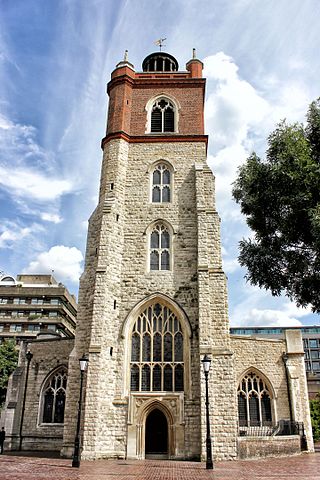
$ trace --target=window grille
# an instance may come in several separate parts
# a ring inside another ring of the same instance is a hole
[[[271,399],[270,393],[265,381],[260,378],[258,374],[251,372],[246,374],[240,382],[238,389],[238,408],[239,426],[261,426],[270,425],[272,422]]]
[[[148,307],[144,312],[140,314],[134,325],[131,337],[131,391],[184,391],[184,385],[183,338],[180,322],[174,313],[167,306],[157,303]]]
[[[150,235],[150,270],[170,270],[170,235],[166,227],[161,224],[157,224],[152,231]]]
[[[174,132],[174,107],[172,103],[166,99],[162,98],[162,99],[157,100],[154,104],[152,108],[151,115],[151,132],[157,133]]]
[[[47,381],[45,387],[43,391],[43,412],[42,419],[43,423],[63,423],[64,421],[65,398],[66,394],[67,378],[67,373],[66,369],[62,368],[54,373]]]
[[[152,202],[157,203],[167,203],[171,201],[171,174],[169,170],[166,165],[160,164],[159,163],[153,172],[152,179]]]

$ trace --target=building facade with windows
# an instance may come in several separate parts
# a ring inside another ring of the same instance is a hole
[[[309,398],[314,398],[320,391],[320,326],[313,325],[313,326],[290,327],[291,330],[301,332],[304,350],[306,375],[307,375],[307,379]],[[248,335],[258,337],[280,338],[284,338],[284,333],[285,329],[282,327],[231,327],[229,332],[233,335]]]
[[[69,338],[73,338],[75,333],[77,309],[77,304],[75,299],[68,291],[64,285],[58,283],[52,275],[43,275],[21,274],[17,278],[7,275],[0,276],[0,342],[6,339],[14,339],[18,345],[23,340],[33,339],[39,335],[57,335]]]
[[[106,137],[102,141],[103,157],[98,204],[89,221],[85,266],[80,282],[76,338],[67,365],[57,359],[55,343],[34,341],[26,346],[33,354],[26,388],[26,416],[32,423],[32,431],[44,436],[59,427],[63,435],[54,445],[64,457],[73,455],[77,420],[80,376],[79,359],[86,352],[89,356],[89,366],[85,376],[82,427],[82,458],[142,458],[200,459],[206,456],[205,384],[201,361],[206,353],[211,359],[209,378],[209,396],[214,460],[278,453],[295,453],[300,451],[300,436],[278,437],[280,420],[303,423],[307,450],[313,450],[303,350],[300,332],[287,332],[284,339],[255,339],[229,334],[226,278],[222,268],[220,237],[220,221],[215,204],[215,180],[206,158],[208,139],[204,132],[205,80],[202,76],[202,62],[192,57],[184,70],[179,70],[178,61],[168,54],[159,51],[144,59],[142,72],[137,72],[126,58],[117,65],[108,84],[109,105]],[[267,428],[269,437],[256,438]],[[26,372],[26,360],[20,357],[21,367]],[[255,428],[254,444],[249,434]]]

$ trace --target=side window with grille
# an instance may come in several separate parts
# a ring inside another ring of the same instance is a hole
[[[271,393],[266,383],[256,372],[249,372],[241,380],[238,387],[238,410],[239,426],[252,427],[264,426],[272,424]]]

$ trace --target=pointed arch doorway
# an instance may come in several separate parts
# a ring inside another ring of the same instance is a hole
[[[168,424],[167,419],[163,412],[156,408],[155,407],[148,415],[146,419],[145,432],[145,458],[161,458],[165,459],[168,458]]]

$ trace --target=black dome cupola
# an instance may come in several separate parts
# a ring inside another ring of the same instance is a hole
[[[171,55],[167,53],[163,52],[156,52],[147,56],[144,60],[142,66],[144,72],[169,72],[178,71],[179,66],[177,60]]]

